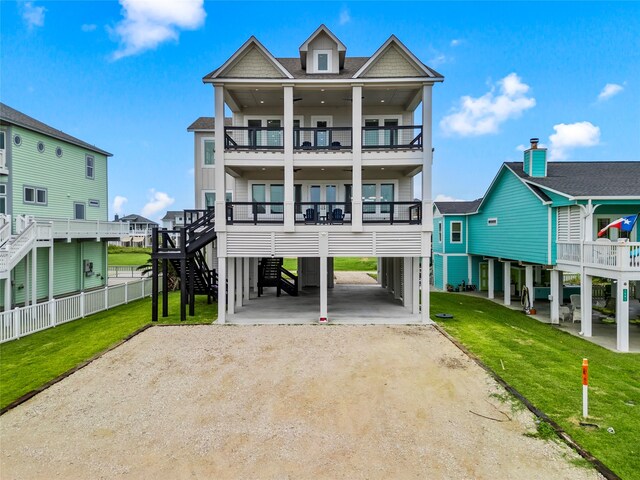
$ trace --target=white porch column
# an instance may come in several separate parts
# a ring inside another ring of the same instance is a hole
[[[284,88],[284,221],[285,231],[294,232],[294,178],[293,153],[293,85],[285,85]]]
[[[429,276],[429,257],[422,257],[421,266],[421,283],[421,302],[422,306],[421,311],[421,321],[424,323],[430,323],[430,306],[429,285],[430,281]]]
[[[243,258],[239,257],[235,259],[236,285],[236,307],[242,307],[243,303],[243,287],[244,289],[243,280],[243,272],[244,274],[243,265]]]
[[[226,321],[226,282],[227,278],[226,265],[226,257],[218,257],[218,318],[217,323],[224,324]]]
[[[583,274],[581,280],[581,328],[583,336],[588,337],[592,337],[592,281],[593,277],[591,275]]]
[[[226,192],[226,179],[225,166],[224,143],[224,89],[223,85],[215,85],[215,103],[214,108],[215,118],[215,151],[214,155],[215,169],[215,189],[216,193],[215,210],[215,226],[217,231],[224,231],[226,228],[226,206],[225,202]]]
[[[504,274],[503,275],[504,305],[509,307],[511,304],[511,262],[507,261],[503,263]]]
[[[48,268],[48,299],[49,301],[53,300],[54,292],[54,248],[53,244],[49,247]],[[108,264],[105,268],[107,272],[107,278],[108,276]],[[106,284],[108,284],[108,279],[105,279]]]
[[[433,231],[433,223],[432,218],[433,214],[431,206],[432,196],[432,161],[433,157],[432,146],[432,85],[424,84],[422,92],[422,134],[423,156],[422,183],[422,231]]]
[[[362,231],[362,84],[357,85],[352,85],[352,161],[353,165],[352,174],[352,231]]]
[[[35,245],[32,249],[31,258],[32,256],[31,263],[31,304],[34,305],[37,303],[37,248]]]
[[[562,276],[562,272],[555,269],[551,271],[550,294],[551,298],[550,303],[550,318],[552,324],[559,324],[560,320],[560,305],[562,302],[562,293],[561,288]]]
[[[412,302],[412,314],[417,315],[420,311],[420,280],[419,276],[420,272],[420,257],[411,258],[412,262]]]
[[[24,268],[25,272],[24,279],[24,302],[25,306],[28,306],[30,301],[30,290],[31,286],[30,277],[30,256],[28,253],[24,258]]]
[[[229,315],[233,315],[235,312],[235,287],[236,273],[235,264],[236,266],[235,258],[229,257],[228,260],[228,292],[227,311]]]
[[[529,292],[530,303],[530,307],[533,307],[535,294],[534,287],[533,265],[527,265],[525,268],[525,284]]]
[[[403,306],[406,308],[412,308],[413,296],[413,274],[412,276],[413,259],[410,257],[405,257],[400,260],[403,262]]]
[[[618,351],[627,352],[629,351],[629,310],[630,282],[626,280],[619,279],[617,283],[616,312],[616,324],[617,328],[616,341],[616,348]]]
[[[327,257],[320,257],[320,320],[328,320],[328,315],[327,298],[328,282]]]
[[[11,272],[9,272],[7,277],[4,282],[4,312],[8,311],[12,309],[12,300],[11,277]]]
[[[488,299],[495,299],[495,259],[488,259]]]
[[[258,257],[253,259],[252,270],[252,287],[254,291],[254,294],[257,298],[258,294],[258,290],[259,270],[259,261]]]
[[[403,259],[398,257],[393,259],[394,265],[394,298],[397,300],[401,299],[403,294],[402,289],[402,263]]]
[[[250,264],[252,259],[246,256],[243,260],[243,303],[247,303],[250,299]]]

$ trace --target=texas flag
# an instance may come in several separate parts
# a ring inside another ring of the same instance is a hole
[[[624,232],[630,232],[633,228],[638,218],[638,215],[632,215],[617,219],[612,222],[603,228],[598,232],[598,237],[604,235],[609,228],[617,228]]]

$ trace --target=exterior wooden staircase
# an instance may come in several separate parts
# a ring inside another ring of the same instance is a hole
[[[209,303],[217,298],[217,276],[215,271],[208,266],[203,251],[205,247],[216,240],[215,223],[215,216],[213,208],[206,210],[184,210],[185,226],[174,230],[154,228],[152,239],[152,321],[158,321],[159,282],[162,278],[162,317],[168,316],[168,281],[169,265],[172,266],[180,280],[181,301],[180,306],[180,315],[181,321],[186,321],[187,309],[188,304],[190,317],[195,314],[195,295],[206,295]]]
[[[298,277],[283,267],[283,258],[271,258],[267,257],[260,260],[259,268],[258,289],[258,296],[263,295],[263,287],[276,287],[277,294],[278,298],[283,290],[291,296],[298,296]]]

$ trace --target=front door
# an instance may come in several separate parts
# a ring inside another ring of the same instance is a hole
[[[280,129],[281,125],[281,121],[278,119],[271,120],[267,120],[266,124],[268,131],[267,129],[268,147],[283,147],[282,136],[282,132]]]
[[[479,290],[482,291],[487,291],[488,289],[488,264],[486,263],[480,263],[479,266],[480,287]]]
[[[327,219],[327,213],[336,207],[335,203],[338,201],[337,194],[337,185],[333,184],[324,184],[322,185],[311,185],[310,187],[309,194],[310,202],[321,203],[317,208],[318,213],[321,221]],[[332,205],[327,205],[327,203],[334,204]]]
[[[329,147],[331,140],[331,134],[329,128],[332,127],[332,116],[311,116],[311,126],[315,128],[313,135],[313,144],[317,147]]]

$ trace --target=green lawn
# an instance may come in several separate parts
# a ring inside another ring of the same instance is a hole
[[[377,271],[377,258],[373,257],[365,257],[361,258],[357,257],[340,257],[334,259],[334,271]],[[284,258],[284,268],[291,271],[297,270],[297,258]]]
[[[149,254],[143,253],[108,253],[108,264],[111,266],[119,266],[132,265],[137,266],[145,264],[149,258]]]
[[[26,393],[42,385],[116,343],[151,321],[151,299],[143,299],[77,320],[12,341],[0,345],[0,409]],[[217,304],[207,305],[205,297],[196,297],[196,316],[192,317],[187,316],[187,323],[210,323],[217,315]],[[160,323],[179,323],[179,293],[173,291],[169,298],[169,317],[160,319]]]
[[[456,318],[439,322],[446,331],[456,338],[510,384],[561,426],[580,444],[624,479],[640,478],[640,354],[622,354],[612,352],[487,300],[453,293],[431,293],[432,315],[439,313],[451,313]],[[589,422],[598,424],[601,428],[593,430],[578,426],[581,419],[581,370],[582,358],[588,358],[590,366]],[[607,427],[614,427],[615,434],[607,433]]]

